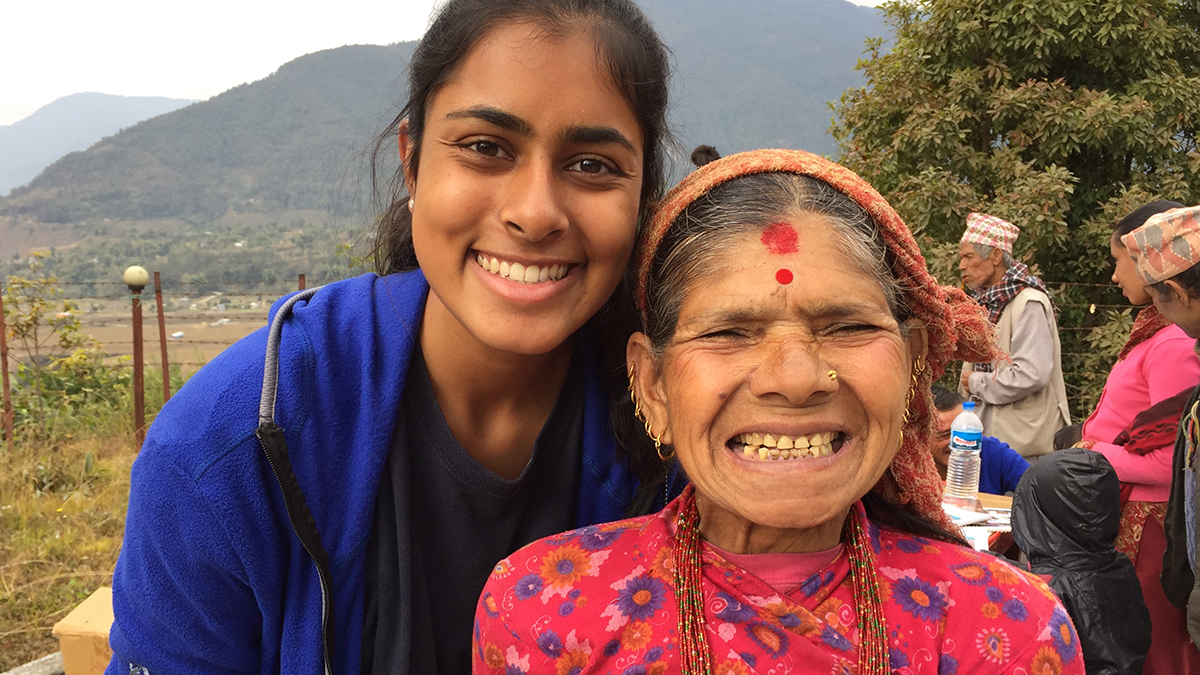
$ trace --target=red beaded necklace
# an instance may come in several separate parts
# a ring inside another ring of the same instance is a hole
[[[699,518],[693,494],[689,491],[681,500],[677,519],[676,540],[673,552],[675,590],[679,609],[681,672],[691,675],[712,675],[711,652],[708,644],[701,579],[703,567]],[[859,675],[888,675],[890,668],[882,601],[874,565],[874,553],[866,531],[856,514],[851,512],[847,518],[844,532],[860,632]]]

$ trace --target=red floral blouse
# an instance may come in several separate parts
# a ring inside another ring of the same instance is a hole
[[[472,646],[475,674],[516,675],[529,673],[643,675],[679,672],[677,600],[673,591],[672,554],[678,499],[659,514],[576,530],[535,542],[496,564],[477,607]],[[1084,674],[1084,666],[1073,625],[1061,604],[1041,580],[993,557],[960,546],[917,537],[867,522],[860,504],[851,513],[868,524],[884,608],[893,674],[940,673]],[[859,634],[846,554],[784,593],[725,561],[705,544],[703,586],[708,636],[716,674],[857,673]]]

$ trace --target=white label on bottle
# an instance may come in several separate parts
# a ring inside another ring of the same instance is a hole
[[[950,445],[951,449],[978,451],[981,449],[981,445],[982,431],[953,430],[952,428],[951,433]]]

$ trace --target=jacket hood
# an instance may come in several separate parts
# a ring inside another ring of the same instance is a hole
[[[1113,554],[1120,555],[1113,549],[1120,522],[1120,485],[1113,466],[1099,453],[1082,449],[1067,449],[1044,456],[1027,470],[1018,484],[1013,501],[1012,521],[1014,538],[1033,564],[1045,561],[1060,563],[1081,556],[1094,558],[1093,564],[1106,565]]]

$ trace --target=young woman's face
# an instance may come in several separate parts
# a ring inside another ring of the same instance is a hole
[[[597,60],[596,42],[584,31],[553,37],[536,25],[511,23],[495,28],[476,43],[453,76],[429,101],[420,151],[419,176],[409,181],[413,196],[413,240],[419,263],[432,288],[429,303],[440,302],[471,336],[490,348],[521,354],[544,354],[561,345],[605,303],[619,282],[633,247],[642,184],[643,134],[632,111]],[[402,133],[401,144],[406,160],[413,150],[411,139]]]
[[[1123,294],[1134,306],[1149,305],[1152,299],[1147,293],[1136,271],[1136,267],[1127,249],[1119,241],[1115,234],[1110,240],[1110,252],[1115,262],[1115,268],[1111,278],[1121,289]]]
[[[858,269],[842,252],[839,237],[821,217],[803,215],[773,226],[761,235],[747,235],[713,263],[708,272],[691,285],[682,304],[677,329],[657,364],[635,363],[654,372],[653,394],[639,392],[642,401],[653,399],[652,422],[656,432],[666,431],[685,471],[703,497],[725,511],[762,526],[793,529],[813,528],[841,515],[876,483],[900,446],[905,403],[919,329],[906,339],[890,310],[879,281]],[[781,250],[777,241],[795,242]],[[779,451],[781,441],[792,449]]]

